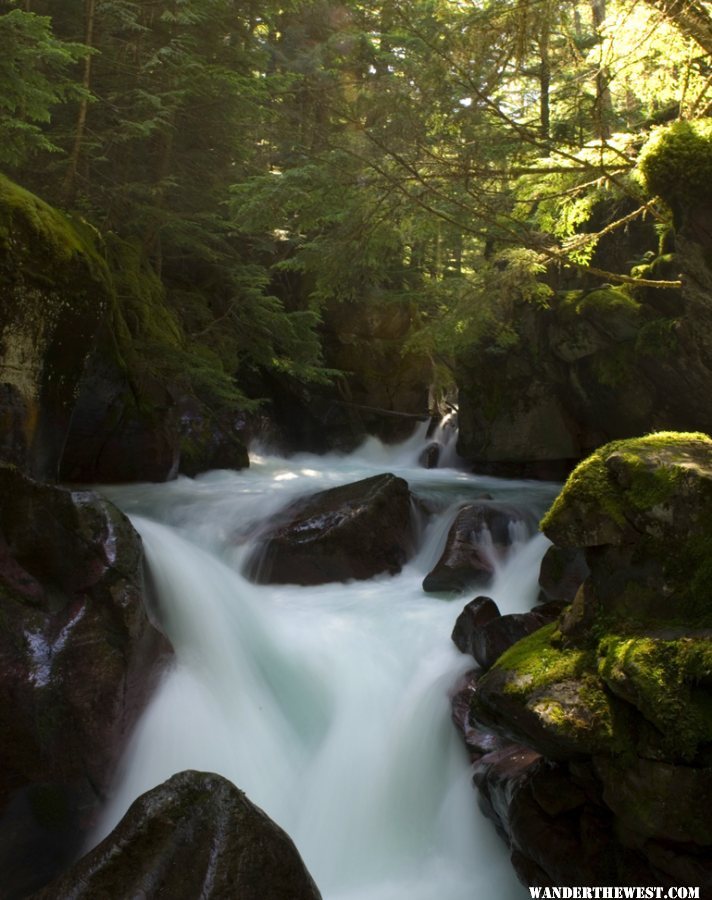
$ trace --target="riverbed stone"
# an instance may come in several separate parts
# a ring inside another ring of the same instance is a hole
[[[481,500],[476,503],[466,505],[458,513],[450,529],[444,550],[435,566],[423,581],[423,589],[427,592],[461,592],[477,586],[485,586],[491,582],[495,569],[495,561],[504,559],[513,541],[512,526],[519,526],[529,535],[534,533],[536,521],[531,513],[518,507],[496,501]]]
[[[285,583],[311,585],[354,579],[368,579],[380,573],[397,574],[414,550],[414,535],[411,511],[411,495],[406,481],[391,474],[382,474],[349,484],[319,492],[290,504],[262,536],[259,545],[247,564],[248,577],[259,583]]]
[[[494,600],[484,596],[478,596],[468,603],[458,617],[455,623],[451,638],[460,651],[474,657],[474,642],[480,629],[492,620],[499,618],[501,614]]]
[[[112,833],[52,884],[35,896],[35,900],[95,900],[102,898],[138,897],[148,900],[194,900],[199,897],[205,900],[320,900],[321,896],[291,839],[241,791],[220,775],[185,770],[138,798]]]

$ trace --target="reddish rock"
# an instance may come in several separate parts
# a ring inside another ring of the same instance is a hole
[[[531,513],[494,501],[481,501],[461,508],[449,532],[445,548],[437,564],[424,580],[423,589],[428,592],[463,591],[478,585],[487,585],[492,579],[496,559],[503,559],[513,540],[512,529],[518,525],[533,534],[537,523]]]
[[[167,644],[148,619],[142,602],[141,541],[124,514],[92,492],[74,492],[33,482],[13,468],[0,466],[0,589],[3,623],[0,634],[0,863],[10,895],[39,886],[76,853],[109,786],[116,764],[155,680]]]
[[[469,602],[463,609],[455,623],[451,638],[460,651],[475,657],[474,646],[478,633],[485,625],[501,616],[500,612],[496,604],[491,598],[480,596]]]

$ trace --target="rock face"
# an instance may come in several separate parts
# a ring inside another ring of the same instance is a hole
[[[187,340],[166,299],[163,284],[147,263],[142,248],[109,235],[104,242],[86,222],[65,215],[1,176],[0,181],[0,461],[11,462],[36,479],[85,482],[163,481],[176,476],[182,450],[185,455],[184,470],[193,473],[230,462],[232,467],[246,464],[246,451],[238,438],[195,400],[189,423],[180,421],[189,359]]]
[[[249,900],[320,900],[320,894],[290,838],[240,791],[220,775],[185,770],[138,798],[112,833],[61,877],[34,897],[38,900],[95,900],[102,897],[170,898],[174,900],[225,900],[232,898]]]
[[[509,648],[471,691],[471,728],[489,728],[510,744],[539,754],[512,768],[511,761],[484,758],[476,778],[486,805],[512,847],[514,861],[524,881],[535,884],[643,884],[667,886],[685,881],[712,889],[712,835],[708,812],[712,794],[712,559],[712,440],[704,435],[663,433],[604,446],[576,469],[541,525],[546,534],[562,549],[583,548],[590,573],[562,617]],[[552,772],[580,799],[570,809],[547,810],[537,786],[544,770]],[[578,874],[567,869],[566,858],[586,860]]]
[[[519,528],[528,536],[534,532],[536,522],[531,514],[500,502],[484,500],[461,508],[449,532],[445,548],[437,564],[424,580],[423,589],[427,592],[462,592],[476,586],[485,586],[492,580],[496,560],[503,559]]]
[[[573,282],[557,285],[548,309],[535,309],[522,301],[511,319],[518,345],[504,354],[495,346],[480,345],[459,356],[457,378],[460,389],[460,437],[457,451],[480,471],[557,478],[568,472],[573,464],[604,443],[662,429],[700,429],[712,434],[712,410],[707,400],[712,390],[712,268],[709,264],[712,242],[710,191],[704,185],[712,152],[708,121],[706,135],[693,135],[696,123],[679,122],[670,129],[672,140],[661,140],[647,156],[644,171],[652,195],[661,195],[674,211],[675,239],[661,253],[650,223],[638,223],[626,237],[615,235],[616,253],[600,245],[608,259],[594,258],[594,264],[609,271],[626,272],[631,260],[654,257],[648,264],[634,267],[630,274],[654,280],[682,281],[682,289],[674,290],[639,286],[620,288]]]
[[[406,481],[389,474],[385,474],[317,493],[288,507],[280,517],[281,521],[266,534],[247,567],[248,577],[260,583],[286,583],[310,585],[353,579],[368,579],[379,573],[397,573],[412,552],[414,539],[411,518],[411,497]]]
[[[112,299],[108,269],[95,249],[89,227],[73,221],[9,181],[0,176],[0,356],[0,422],[2,438],[0,459],[16,464],[37,478],[56,478],[73,411],[75,395],[98,330]]]
[[[142,601],[141,541],[123,514],[92,492],[73,492],[32,482],[12,467],[0,466],[0,595],[3,599],[0,638],[0,859],[4,896],[22,896],[48,879],[76,853],[107,790],[121,751],[154,683],[162,661],[170,648],[148,620]]]

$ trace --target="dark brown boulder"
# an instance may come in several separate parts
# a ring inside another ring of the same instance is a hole
[[[186,771],[176,775],[136,800],[113,832],[62,876],[35,896],[35,900],[97,900],[101,898],[141,897],[145,900],[164,898],[172,900],[230,900],[320,900],[320,894],[291,839],[240,791],[226,779],[215,774]]]
[[[291,504],[279,517],[279,522],[265,534],[247,566],[248,577],[259,583],[286,583],[310,585],[353,579],[367,579],[384,572],[396,575],[412,552],[414,539],[411,517],[411,496],[406,481],[389,474],[383,474],[321,492]]]
[[[490,597],[480,596],[466,604],[455,623],[451,638],[460,651],[474,657],[474,643],[480,630],[487,624],[501,615],[496,603]]]
[[[486,670],[492,667],[503,653],[520,640],[536,631],[549,621],[553,621],[558,615],[558,610],[548,616],[545,611],[536,609],[528,613],[520,613],[508,614],[493,619],[476,630],[472,635],[470,645],[472,654],[482,669]]]
[[[437,468],[440,458],[442,450],[442,445],[436,441],[432,441],[426,445],[426,446],[420,454],[418,461],[421,466],[428,469],[432,469]]]
[[[41,885],[76,853],[109,786],[116,764],[155,680],[162,655],[168,652],[168,645],[149,621],[142,600],[142,555],[140,539],[123,513],[90,491],[74,492],[33,482],[12,467],[0,466],[0,596],[2,600],[2,627],[0,634],[0,866],[5,894],[15,896]]]
[[[492,580],[496,559],[503,559],[513,541],[512,528],[518,526],[530,534],[535,533],[536,521],[531,513],[512,506],[494,501],[479,501],[461,508],[449,532],[445,548],[437,564],[424,580],[423,589],[427,592],[463,592],[475,586],[485,586]]]

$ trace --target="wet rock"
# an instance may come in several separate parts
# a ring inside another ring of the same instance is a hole
[[[111,834],[67,872],[36,896],[36,900],[92,900],[103,897],[141,897],[147,900],[166,898],[173,900],[226,900],[231,897],[247,900],[320,900],[320,894],[291,839],[238,789],[219,775],[185,770],[137,799]]]
[[[150,623],[142,600],[141,541],[124,515],[91,491],[70,491],[33,482],[13,467],[0,466],[0,588],[3,622],[0,639],[0,841],[5,889],[12,895],[40,886],[77,852],[110,785],[120,755],[160,671],[168,645]]]
[[[464,675],[451,698],[451,708],[452,720],[462,735],[471,761],[476,761],[485,755],[501,749],[508,743],[491,731],[479,727],[471,722],[470,711],[473,696],[477,689],[477,685],[480,675],[479,670],[472,670]]]
[[[503,653],[520,640],[542,627],[545,622],[546,617],[536,610],[529,613],[519,614],[507,614],[490,620],[473,632],[470,641],[471,653],[484,671],[492,667]]]
[[[181,419],[181,441],[179,473],[193,477],[202,472],[217,469],[229,469],[238,470],[249,466],[249,456],[243,438],[246,428],[246,421],[244,415],[240,413],[226,414],[219,416],[210,413],[195,403],[183,404]]]
[[[431,442],[424,448],[419,457],[419,465],[425,468],[430,469],[437,468],[442,450],[441,444],[437,442]]]
[[[496,604],[491,598],[480,596],[469,602],[458,617],[453,630],[451,638],[460,651],[474,657],[474,642],[477,638],[478,631],[485,625],[501,615]]]
[[[382,474],[350,484],[320,492],[292,504],[280,515],[278,523],[267,531],[247,566],[248,577],[259,583],[285,583],[311,585],[354,579],[368,579],[379,573],[396,574],[413,551],[414,539],[411,512],[411,496],[405,481],[390,474]]]
[[[536,521],[530,512],[497,502],[482,501],[461,508],[449,532],[445,548],[437,564],[424,580],[423,589],[427,592],[463,592],[475,586],[485,586],[492,580],[496,560],[503,559],[519,531],[527,536],[532,534],[536,527]]]

